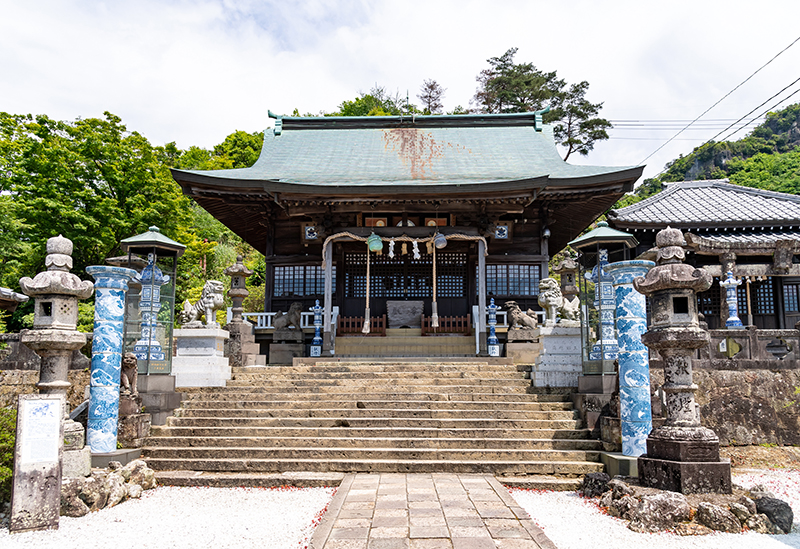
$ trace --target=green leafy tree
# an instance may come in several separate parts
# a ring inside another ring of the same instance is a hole
[[[592,104],[585,98],[589,85],[586,81],[571,85],[558,78],[556,72],[542,72],[530,63],[514,63],[517,48],[511,48],[501,56],[488,59],[490,67],[482,71],[476,78],[479,85],[472,102],[480,113],[510,113],[535,111],[550,106],[552,110],[544,115],[544,121],[553,124],[556,142],[566,149],[565,161],[573,153],[587,155],[598,141],[608,139],[607,131],[611,126],[610,122],[598,116],[603,103]]]
[[[607,130],[612,127],[611,123],[607,120],[597,116],[602,107],[602,103],[593,104],[584,98],[590,84],[586,80],[553,94],[553,101],[552,118],[556,120],[554,124],[554,136],[557,142],[568,149],[564,158],[565,162],[570,156],[574,152],[585,156],[592,150],[595,142],[608,139]]]
[[[9,222],[16,238],[32,247],[37,260],[35,265],[27,264],[26,273],[40,270],[44,256],[44,244],[49,237],[61,234],[74,242],[74,269],[79,275],[87,265],[104,263],[105,258],[116,251],[120,240],[146,230],[149,225],[158,225],[166,235],[174,235],[176,228],[186,220],[188,202],[160,160],[157,150],[140,134],[128,131],[117,116],[107,113],[103,119],[91,118],[68,122],[55,121],[45,116],[17,116],[0,113],[0,134],[3,168],[0,172],[0,188],[7,193],[15,219]]]
[[[399,92],[393,96],[389,95],[384,87],[375,85],[368,93],[361,93],[355,100],[344,101],[340,104],[337,112],[328,114],[327,116],[397,116],[406,113],[421,113],[418,109],[405,98],[400,97]]]
[[[433,114],[439,114],[443,111],[442,98],[446,90],[434,80],[425,79],[421,87],[420,92],[417,96],[421,102],[423,113],[428,115]]]
[[[16,417],[17,413],[15,409],[11,407],[0,408],[0,507],[6,502],[10,501],[11,497],[16,429]]]

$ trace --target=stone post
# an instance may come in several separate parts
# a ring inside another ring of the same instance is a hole
[[[612,277],[616,303],[616,322],[618,346],[620,411],[622,450],[623,455],[637,457],[645,453],[647,437],[652,428],[652,417],[650,395],[649,357],[648,352],[640,337],[647,330],[646,307],[646,297],[633,288],[633,280],[647,273],[649,269],[655,266],[655,262],[642,260],[630,260],[611,263],[606,268],[606,272]]]
[[[95,278],[95,312],[90,383],[90,402],[87,429],[87,442],[93,453],[110,453],[116,450],[119,413],[120,385],[125,305],[125,298],[129,281],[138,275],[135,270],[121,267],[105,266],[88,266],[85,271]]]
[[[638,459],[639,478],[643,485],[685,493],[710,492],[731,493],[730,463],[719,459],[719,439],[713,431],[701,426],[695,394],[699,387],[693,382],[692,357],[696,349],[707,346],[709,342],[709,333],[699,327],[696,293],[709,289],[713,280],[705,269],[697,269],[684,263],[686,243],[681,231],[667,227],[656,235],[657,266],[651,269],[644,278],[638,277],[633,282],[636,290],[651,297],[652,321],[649,331],[642,335],[642,341],[649,347],[658,351],[663,359],[667,416],[664,425],[652,431],[647,440],[647,454]]]

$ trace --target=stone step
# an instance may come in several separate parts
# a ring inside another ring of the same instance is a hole
[[[533,490],[562,491],[576,491],[581,488],[584,479],[575,477],[569,478],[545,475],[527,475],[522,477],[506,476],[497,476],[499,482],[508,488],[515,488]]]
[[[175,416],[182,418],[211,418],[218,417],[235,418],[246,417],[250,418],[283,417],[333,418],[396,418],[409,419],[413,418],[436,419],[479,419],[483,420],[496,419],[569,420],[580,419],[577,411],[486,410],[465,408],[448,410],[424,409],[365,408],[352,407],[352,408],[276,409],[259,409],[255,408],[237,409],[212,408],[208,409],[177,409]]]
[[[455,379],[484,380],[504,379],[511,380],[528,380],[529,372],[503,370],[485,371],[463,371],[453,370],[434,373],[428,372],[373,372],[367,376],[360,372],[314,372],[292,373],[258,372],[243,373],[239,372],[233,374],[233,379],[238,381],[259,382],[290,381],[302,381],[311,383],[331,381],[364,382],[382,381],[386,380],[410,383],[426,380],[430,384],[435,384],[439,380],[446,380],[450,382]]]
[[[290,393],[300,393],[304,392],[321,394],[326,393],[339,393],[344,386],[351,392],[372,394],[386,392],[390,389],[397,390],[399,386],[386,383],[372,385],[366,384],[342,384],[338,383],[324,384],[296,384],[279,382],[270,383],[268,387],[253,387],[248,383],[234,380],[230,380],[226,388],[209,388],[213,389],[225,389],[229,390],[242,389],[281,391],[285,394]],[[463,393],[470,394],[478,392],[497,394],[526,394],[530,387],[529,383],[521,383],[517,386],[510,386],[506,383],[498,385],[469,383],[465,383],[458,385],[440,385],[422,384],[418,385],[406,384],[400,388],[407,393]]]
[[[530,382],[521,375],[517,378],[493,378],[456,376],[444,378],[434,377],[400,377],[396,375],[384,377],[377,377],[366,378],[359,376],[352,378],[320,378],[316,379],[300,378],[271,378],[265,381],[271,387],[334,387],[338,386],[357,387],[365,386],[372,388],[384,386],[412,388],[418,386],[432,387],[443,386],[451,386],[456,383],[460,387],[475,387],[488,386],[516,388],[521,387],[526,388],[530,386]],[[238,377],[228,381],[227,387],[251,386],[254,380]]]
[[[326,448],[335,447],[344,449],[357,448],[425,448],[452,449],[498,448],[503,449],[576,450],[602,451],[602,442],[597,440],[540,438],[536,439],[501,438],[439,438],[351,437],[286,437],[278,436],[256,437],[242,437],[222,436],[216,437],[164,436],[148,439],[149,446],[144,450],[149,452],[156,448],[221,447],[240,448],[278,448],[287,446],[309,448]]]
[[[159,486],[167,486],[216,487],[223,488],[243,487],[260,488],[268,488],[288,486],[299,487],[336,487],[340,485],[344,477],[345,473],[317,472],[290,472],[268,473],[244,472],[217,472],[182,470],[175,471],[156,471],[156,479]]]
[[[221,460],[306,460],[310,459],[329,460],[345,459],[350,460],[390,460],[405,461],[410,460],[433,461],[475,461],[489,459],[496,461],[553,461],[570,462],[599,460],[599,452],[576,450],[484,448],[443,449],[439,448],[390,448],[368,447],[364,448],[312,447],[276,447],[272,448],[234,447],[150,447],[147,452],[148,459]]]
[[[501,401],[439,401],[407,400],[403,401],[387,400],[349,400],[345,399],[307,400],[202,400],[196,399],[187,399],[183,401],[182,410],[193,410],[197,409],[208,410],[236,409],[241,410],[287,409],[329,409],[333,408],[344,409],[360,408],[365,409],[418,409],[441,410],[460,410],[467,406],[472,410],[504,410],[527,411],[573,411],[573,405],[568,402],[533,402]]]
[[[333,362],[312,366],[308,365],[294,366],[282,366],[272,365],[259,368],[253,367],[232,367],[232,373],[267,373],[271,374],[302,373],[351,373],[372,374],[378,372],[417,372],[434,374],[440,372],[491,372],[514,371],[530,371],[531,366],[518,366],[511,364],[463,363],[438,363],[434,362],[418,363],[351,363]]]
[[[288,426],[259,427],[247,426],[214,426],[208,427],[177,425],[151,426],[151,440],[156,437],[219,437],[240,438],[244,437],[267,438],[277,437],[290,438],[419,438],[442,438],[493,439],[497,438],[510,439],[538,439],[565,440],[588,439],[592,433],[587,429],[564,429],[534,428],[523,429],[485,428],[449,428],[445,429],[416,427],[393,428],[387,427],[332,427]]]
[[[601,472],[605,466],[601,463],[582,461],[518,461],[482,460],[467,461],[457,460],[379,460],[337,459],[326,460],[318,459],[292,459],[288,460],[274,459],[168,459],[146,458],[148,465],[157,471],[170,470],[248,472],[280,472],[295,471],[326,472],[423,473],[438,472],[461,473],[478,473],[502,475],[536,474],[543,475],[562,475],[581,476],[591,472]]]
[[[486,392],[464,393],[450,393],[439,391],[426,393],[394,392],[390,393],[376,391],[355,393],[319,392],[291,392],[292,398],[297,401],[329,401],[329,400],[370,402],[387,400],[402,401],[416,400],[444,402],[491,402],[567,402],[570,395],[542,395],[522,393],[492,393]],[[239,402],[252,399],[278,401],[287,399],[287,391],[276,391],[263,387],[210,387],[208,388],[182,388],[184,402],[196,399]]]
[[[576,429],[581,427],[581,420],[494,419],[474,419],[470,418],[454,419],[430,419],[420,418],[410,419],[371,417],[353,418],[318,418],[296,417],[224,417],[208,418],[176,417],[168,417],[167,426],[204,427],[316,427],[321,428],[344,427],[376,427],[397,428],[414,427],[444,429],[486,429],[490,428],[507,429]]]

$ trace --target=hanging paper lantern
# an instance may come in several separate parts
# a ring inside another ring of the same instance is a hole
[[[447,246],[447,242],[446,237],[442,234],[437,232],[434,238],[434,244],[437,249],[442,249],[446,247]]]
[[[382,239],[377,235],[373,231],[367,239],[368,249],[373,252],[382,251],[383,246]]]

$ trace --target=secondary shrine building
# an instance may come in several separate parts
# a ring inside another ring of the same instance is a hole
[[[269,114],[276,119],[274,128],[266,131],[260,158],[251,168],[207,171],[172,170],[173,176],[186,194],[267,257],[265,311],[287,311],[292,303],[301,302],[306,311],[318,298],[325,308],[324,330],[329,341],[335,309],[340,317],[364,317],[367,307],[372,318],[382,318],[393,301],[422,301],[423,315],[430,315],[435,301],[439,316],[462,317],[484,309],[491,296],[500,304],[513,299],[523,308],[537,309],[538,282],[548,275],[548,260],[634,186],[644,167],[608,167],[568,165],[556,150],[552,128],[541,123],[541,114],[362,117],[285,117]],[[381,254],[369,253],[366,240],[373,233],[382,239]],[[431,245],[437,233],[447,241],[443,248]],[[477,328],[485,333],[485,315],[481,314]]]

